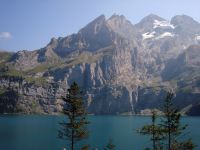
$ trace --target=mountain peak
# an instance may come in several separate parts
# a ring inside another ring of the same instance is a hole
[[[164,23],[164,26],[168,25],[168,22],[164,19],[154,14],[151,14],[145,17],[137,24],[136,25],[136,29],[137,27],[140,31],[141,29],[141,32],[148,32],[154,29],[155,28],[156,28],[163,25]]]
[[[126,20],[125,16],[123,15],[114,14],[107,20],[116,20],[117,19]]]
[[[112,26],[116,26],[121,27],[128,24],[129,25],[132,23],[126,19],[125,16],[121,15],[119,15],[113,14],[107,21],[108,24],[112,27]]]
[[[196,24],[200,24],[191,17],[186,15],[177,15],[175,16],[171,19],[171,22],[176,25],[181,25],[179,24],[190,22],[191,24],[191,22]]]
[[[122,15],[118,15],[114,14],[107,20],[107,24],[111,30],[112,29],[115,33],[117,33],[122,36],[125,37],[130,37],[134,35],[135,34],[134,29],[134,27],[130,21],[125,18],[126,17]]]
[[[102,24],[100,23],[105,22],[106,18],[105,15],[101,15],[99,16],[93,20],[84,27],[85,28],[89,26],[92,26],[96,24]]]
[[[99,29],[104,23],[105,25],[106,19],[104,15],[101,15],[92,21],[79,31],[79,33],[85,34],[84,33],[88,34],[88,32],[95,32],[96,34],[98,28]]]
[[[150,14],[148,15],[141,20],[140,23],[143,22],[148,22],[146,21],[150,22],[149,21],[153,22],[155,20],[163,21],[166,20],[154,14]]]
[[[49,44],[53,44],[53,43],[57,42],[57,40],[54,36],[53,39],[52,37]]]
[[[94,18],[94,21],[91,22],[95,22],[104,21],[106,19],[105,15],[101,14],[103,15],[98,16],[95,20]]]
[[[65,93],[67,87],[75,80],[83,89],[85,100],[89,113],[96,114],[120,114],[125,112],[136,113],[143,112],[147,110],[160,107],[159,103],[162,98],[165,91],[170,88],[175,88],[178,96],[174,99],[177,105],[181,104],[180,108],[185,108],[190,105],[194,105],[199,102],[200,92],[200,76],[199,72],[200,68],[200,40],[200,33],[195,31],[199,29],[193,25],[193,20],[185,16],[175,17],[175,20],[185,22],[178,26],[174,26],[167,21],[158,16],[151,14],[144,18],[139,26],[135,26],[122,15],[113,14],[109,19],[105,19],[104,15],[99,16],[76,34],[72,34],[66,37],[60,38],[52,38],[50,42],[47,46],[37,50],[31,51],[21,51],[14,54],[0,53],[0,69],[3,76],[0,80],[0,89],[13,89],[17,91],[24,86],[25,90],[20,91],[20,99],[16,101],[22,113],[49,113],[59,113],[62,108],[63,104],[60,99]],[[8,99],[5,104],[4,108],[11,108],[15,111],[16,104],[11,105],[12,99]],[[12,73],[14,73],[21,78],[22,73],[24,80],[20,85],[17,77],[14,82]],[[32,108],[32,103],[37,104],[37,109]],[[12,78],[12,84],[9,83]]]
[[[55,48],[57,46],[58,42],[58,40],[54,37],[52,38],[51,39],[47,46],[53,48]]]
[[[177,32],[182,33],[197,34],[199,34],[200,32],[200,23],[199,23],[192,18],[192,17],[185,15],[176,15],[178,16],[174,16],[171,20],[171,24],[175,25],[177,28]]]

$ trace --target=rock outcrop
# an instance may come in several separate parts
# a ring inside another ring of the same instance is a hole
[[[58,113],[62,108],[63,101],[60,98],[66,94],[66,90],[74,80],[78,83],[83,91],[87,107],[89,112],[95,114],[104,114],[143,113],[150,109],[156,108],[160,109],[167,90],[173,89],[178,93],[175,99],[175,103],[180,109],[191,108],[185,113],[195,114],[196,106],[199,102],[200,88],[200,66],[199,68],[200,60],[200,24],[188,16],[174,16],[170,22],[158,16],[151,14],[143,19],[138,24],[134,25],[123,16],[113,15],[107,20],[103,14],[76,33],[62,38],[52,38],[46,47],[33,51],[21,51],[4,56],[4,54],[0,53],[2,59],[0,67],[1,71],[0,85],[1,93],[4,94],[11,89],[19,94],[12,105],[11,109],[4,109],[2,113],[11,112],[36,113]],[[8,98],[0,106],[7,108],[12,98]],[[14,77],[20,77],[13,81]],[[194,107],[187,107],[192,105]]]

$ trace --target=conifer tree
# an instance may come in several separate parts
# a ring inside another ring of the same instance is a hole
[[[180,122],[181,115],[178,110],[179,109],[175,108],[172,101],[174,97],[174,93],[172,92],[168,92],[166,97],[164,106],[163,110],[164,114],[161,125],[160,125],[163,129],[163,134],[165,134],[167,149],[170,150],[191,150],[195,147],[191,140],[189,140],[181,141],[180,137],[184,135],[184,130],[186,129],[187,125],[182,125]]]
[[[116,145],[114,145],[112,139],[109,139],[108,143],[107,143],[106,148],[103,149],[105,150],[115,150]]]
[[[88,135],[88,131],[86,127],[87,124],[89,123],[86,118],[86,111],[82,96],[81,97],[81,92],[79,87],[77,83],[74,82],[70,87],[67,92],[66,97],[63,97],[65,104],[63,108],[63,112],[67,117],[67,122],[64,122],[60,123],[63,129],[59,130],[59,137],[63,139],[67,139],[70,143],[70,149],[73,150],[74,150],[75,144],[76,142],[81,140],[87,137]]]
[[[143,126],[138,132],[144,135],[151,135],[151,138],[153,150],[162,150],[166,148],[168,150],[193,150],[195,147],[191,139],[187,140],[182,139],[185,134],[184,133],[185,128],[186,130],[187,125],[182,125],[180,121],[181,117],[181,116],[177,108],[175,108],[173,103],[172,101],[174,97],[174,93],[172,92],[168,92],[165,101],[163,108],[163,112],[164,114],[162,118],[161,119],[160,123],[156,123],[156,114],[153,110],[152,115],[152,124]],[[146,149],[150,150],[150,147]]]
[[[85,145],[81,147],[81,150],[89,150],[90,146],[91,145]]]
[[[151,139],[150,139],[152,142],[152,149],[155,150],[161,150],[162,148],[162,147],[161,143],[160,143],[163,138],[163,135],[162,130],[160,126],[156,124],[157,115],[155,110],[152,111],[152,115],[151,119],[152,123],[150,125],[146,125],[141,128],[138,132],[143,135],[150,135],[151,137]],[[146,148],[148,149],[150,150],[150,148]]]

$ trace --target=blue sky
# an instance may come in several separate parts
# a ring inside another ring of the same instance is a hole
[[[164,18],[169,20],[172,16],[177,15],[184,14],[188,15],[192,17],[196,20],[200,22],[200,0],[0,0],[0,49],[10,50],[14,51],[26,49],[31,50],[37,49],[45,46],[49,42],[52,37],[63,37],[76,32],[98,16],[104,13],[108,19],[113,13],[122,14],[134,24],[138,22],[145,16],[151,13],[156,14]]]

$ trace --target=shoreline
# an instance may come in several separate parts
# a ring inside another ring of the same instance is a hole
[[[2,113],[1,112],[0,117],[3,116],[65,116],[64,114],[60,113],[51,114],[49,113],[28,113],[30,114],[22,113]],[[101,116],[112,116],[127,117],[134,117],[132,116],[139,117],[151,117],[151,114],[89,114],[86,116],[98,116],[96,117]],[[193,116],[189,115],[182,115],[182,117],[200,117],[200,116],[194,115]],[[160,117],[164,115],[158,114],[158,117]]]

